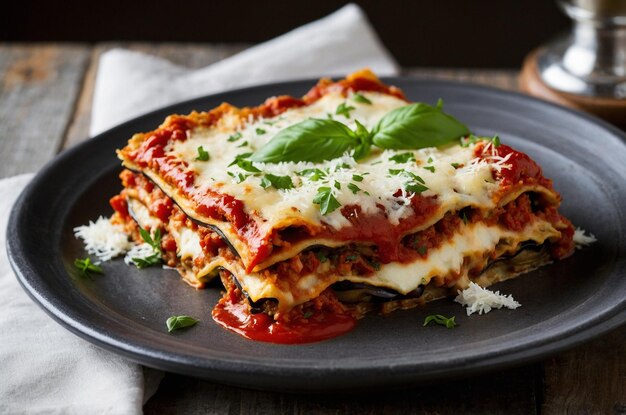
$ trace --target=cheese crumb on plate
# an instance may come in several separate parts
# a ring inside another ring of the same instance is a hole
[[[480,315],[485,314],[495,308],[499,309],[503,307],[511,309],[515,309],[521,306],[511,295],[504,295],[499,293],[499,291],[494,292],[480,286],[474,282],[470,282],[469,287],[462,291],[458,291],[458,295],[454,301],[464,306],[467,306],[467,314],[468,316],[476,312]]]

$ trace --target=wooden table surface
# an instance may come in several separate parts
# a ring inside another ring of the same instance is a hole
[[[146,414],[211,413],[227,414],[242,413],[324,413],[376,414],[381,413],[459,413],[554,414],[573,413],[626,414],[626,326],[588,343],[539,362],[486,375],[400,391],[334,395],[300,395],[254,391],[225,386],[174,374],[167,373],[157,392],[144,406]],[[114,44],[0,44],[0,178],[22,173],[35,171],[61,151],[87,138],[93,90],[99,55],[110,48],[120,46],[157,55],[189,67],[201,67],[224,58],[244,49],[244,45],[151,44],[132,43]],[[509,90],[517,90],[517,70],[475,70],[407,68],[404,74],[418,78],[435,78],[482,84]]]

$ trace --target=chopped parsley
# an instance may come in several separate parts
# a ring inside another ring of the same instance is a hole
[[[139,226],[139,232],[142,238],[147,244],[151,246],[153,250],[153,254],[143,258],[135,257],[131,258],[132,262],[139,268],[144,268],[161,263],[161,232],[158,227],[155,231],[152,237],[149,232]]]
[[[297,175],[305,177],[312,181],[318,181],[326,177],[327,174],[323,171],[317,168],[314,168],[310,169],[306,169],[299,172],[297,172]]]
[[[468,138],[462,137],[460,139],[460,146],[465,148],[472,144],[474,144],[478,142],[483,141],[483,139],[472,134],[470,134]]]
[[[266,132],[266,130],[262,128],[256,128],[256,130],[255,130],[257,135],[264,135]]]
[[[265,189],[271,186],[277,189],[290,189],[294,187],[292,180],[289,176],[279,176],[267,173],[269,174],[265,174],[261,181],[260,185]]]
[[[352,176],[352,180],[356,181],[357,182],[362,182],[363,180],[363,176],[354,174]]]
[[[435,171],[435,167],[433,166],[424,166],[423,168],[426,170],[428,170],[434,173]]]
[[[372,101],[367,98],[361,94],[357,92],[352,95],[352,100],[359,103],[370,105],[372,105]]]
[[[342,115],[347,118],[350,118],[350,111],[352,111],[356,109],[355,107],[347,105],[346,103],[340,103],[336,109],[335,114],[336,115]]]
[[[414,153],[410,152],[405,152],[407,153],[403,153],[395,155],[389,158],[390,161],[394,161],[396,163],[406,163],[410,161],[415,161],[415,158]]]
[[[449,164],[451,165],[451,166],[456,169],[460,167],[462,165],[459,163],[454,162]]]
[[[228,167],[236,165],[243,170],[248,172],[255,173],[260,172],[260,170],[254,166],[250,160],[246,159],[252,155],[252,153],[242,153],[244,154],[237,155],[233,161],[228,165]]]
[[[335,179],[334,183],[334,187],[339,190],[341,189],[341,184],[337,181]]]
[[[240,132],[236,132],[236,133],[231,135],[227,140],[229,142],[234,142],[242,138],[242,133]]]
[[[81,276],[87,278],[91,278],[91,272],[96,273],[103,274],[103,269],[99,266],[91,262],[91,260],[88,256],[87,258],[83,259],[78,258],[74,260],[74,265],[79,271]]]
[[[245,141],[243,142],[236,147],[239,148],[249,145],[247,144],[249,144],[248,141]]]
[[[208,152],[204,150],[203,146],[199,146],[197,149],[198,153],[198,157],[196,157],[196,160],[201,161],[207,161],[211,158],[210,157]]]
[[[501,143],[498,135],[495,135],[491,140],[491,142],[495,148],[499,147]]]
[[[426,326],[432,322],[444,326],[449,329],[453,328],[457,325],[455,321],[455,316],[448,318],[442,315],[430,315],[426,317],[424,321],[423,326]]]
[[[347,186],[350,191],[354,194],[358,193],[361,190],[357,185],[353,183],[349,183]]]
[[[320,213],[323,215],[329,214],[341,206],[341,205],[334,196],[330,187],[323,186],[323,187],[318,188],[318,192],[313,200],[313,204],[318,204],[320,209]]]

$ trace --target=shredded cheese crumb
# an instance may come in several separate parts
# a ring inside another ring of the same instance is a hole
[[[88,225],[85,225],[74,228],[74,233],[77,238],[81,238],[84,242],[86,251],[90,254],[96,256],[99,261],[106,261],[125,253],[130,250],[133,245],[124,231],[121,225],[112,224],[108,218],[101,216],[95,222],[90,221]]]
[[[503,307],[511,309],[516,309],[522,305],[513,299],[512,295],[504,295],[499,293],[499,291],[494,292],[482,287],[475,283],[470,282],[469,287],[462,291],[458,291],[458,295],[454,301],[462,305],[467,307],[466,311],[468,316],[476,312],[480,315],[485,314],[495,308],[499,309]]]
[[[597,241],[597,238],[591,233],[587,234],[586,231],[581,228],[577,227],[574,234],[573,239],[575,245],[577,249],[581,249],[586,246]]]

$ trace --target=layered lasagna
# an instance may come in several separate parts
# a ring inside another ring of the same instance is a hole
[[[156,130],[134,135],[118,154],[125,168],[121,175],[124,190],[110,200],[115,212],[113,219],[139,242],[144,234],[159,235],[160,253],[165,264],[176,268],[186,283],[200,289],[209,281],[219,277],[224,287],[223,297],[212,313],[220,325],[252,339],[283,343],[317,341],[346,332],[368,311],[391,312],[457,293],[472,282],[485,287],[573,253],[573,227],[557,211],[561,199],[538,165],[527,155],[499,142],[498,137],[476,137],[439,106],[410,103],[399,89],[381,83],[371,72],[361,71],[336,82],[324,78],[303,97],[277,96],[256,107],[237,108],[226,103],[208,112],[169,116]]]

